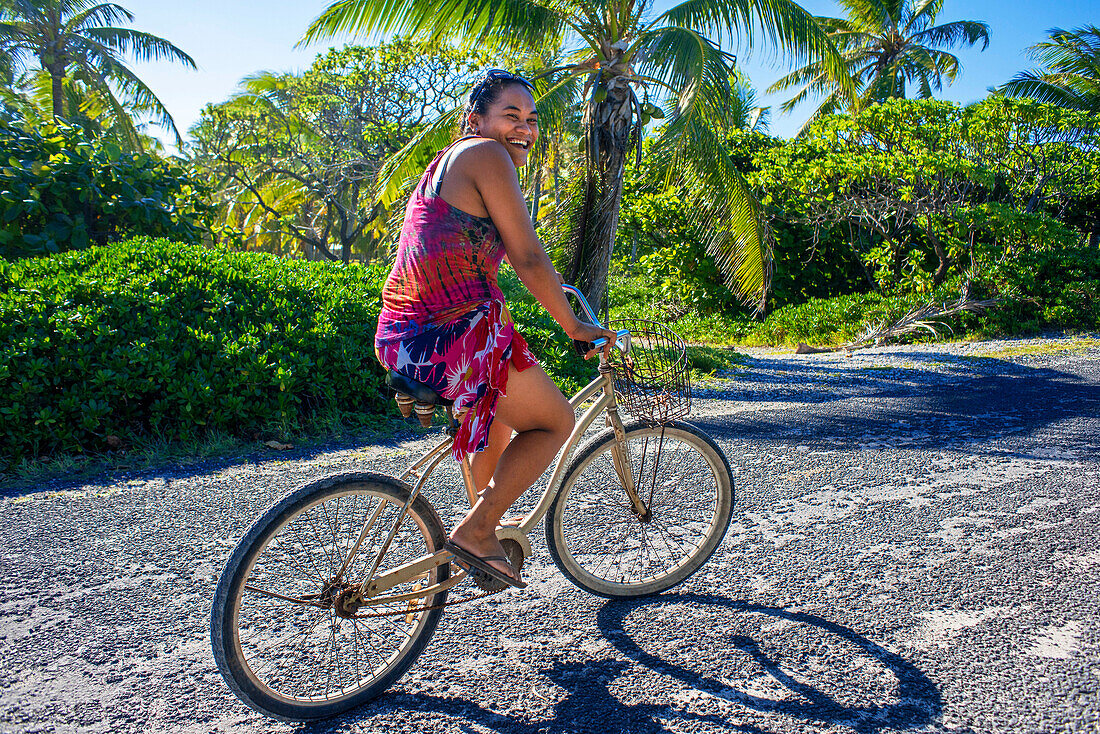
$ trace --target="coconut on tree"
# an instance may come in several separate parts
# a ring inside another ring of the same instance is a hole
[[[984,22],[969,20],[936,23],[945,0],[838,0],[846,12],[845,18],[817,17],[818,21],[842,54],[849,74],[858,89],[858,96],[852,97],[838,84],[831,68],[815,60],[776,81],[767,91],[777,93],[797,88],[795,95],[781,106],[781,111],[788,112],[808,98],[822,99],[808,122],[822,115],[845,111],[857,111],[868,104],[892,98],[903,99],[910,95],[910,86],[917,98],[928,98],[956,79],[961,69],[959,57],[943,49],[982,44],[983,51],[989,44],[989,26]]]
[[[553,67],[531,70],[539,88],[540,117],[553,123],[579,107],[584,161],[572,259],[565,273],[595,306],[603,303],[618,217],[625,163],[637,150],[645,122],[668,115],[658,134],[652,161],[679,183],[708,239],[707,246],[740,294],[762,306],[770,260],[766,238],[757,207],[726,148],[724,131],[739,94],[733,56],[721,47],[736,39],[751,47],[761,36],[796,59],[817,61],[834,72],[840,85],[849,87],[843,62],[830,40],[808,12],[791,0],[687,0],[657,14],[648,0],[409,0],[400,4],[382,0],[337,0],[309,26],[303,44],[342,33],[400,33],[435,42],[447,40],[512,56],[559,59]],[[458,111],[423,130],[381,173],[381,195],[390,197],[421,169],[423,153],[443,146],[453,127]]]
[[[0,0],[0,57],[7,65],[20,68],[34,76],[39,70],[49,76],[52,117],[65,118],[78,113],[65,103],[73,94],[74,85],[101,100],[111,112],[115,126],[120,126],[134,147],[141,147],[141,139],[133,122],[133,114],[150,115],[154,123],[169,129],[182,142],[173,119],[158,97],[127,65],[124,58],[129,56],[139,61],[170,60],[193,69],[197,66],[192,58],[167,40],[152,34],[119,26],[133,21],[133,15],[122,6],[112,3],[94,3],[87,0]]]

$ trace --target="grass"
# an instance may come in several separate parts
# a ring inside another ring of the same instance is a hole
[[[739,365],[746,361],[747,356],[731,349],[704,345],[693,345],[687,347],[687,359],[692,381],[711,379],[717,377],[721,373],[732,371]]]
[[[1100,339],[1090,338],[1077,338],[1072,340],[1065,340],[1045,341],[1039,343],[1009,346],[995,351],[984,352],[980,356],[992,359],[1017,356],[1037,356],[1063,354],[1080,354],[1092,348],[1100,347]]]

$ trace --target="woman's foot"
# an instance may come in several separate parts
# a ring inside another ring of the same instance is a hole
[[[469,528],[465,527],[468,523],[464,520],[452,533],[449,540],[456,546],[508,578],[516,585],[523,584],[522,579],[508,560],[506,552],[495,534],[495,528],[488,535],[470,532]],[[466,560],[459,557],[459,561]]]

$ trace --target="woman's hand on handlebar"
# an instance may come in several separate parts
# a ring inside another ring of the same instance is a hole
[[[577,342],[591,343],[600,338],[606,339],[607,343],[601,348],[605,359],[609,358],[611,348],[615,345],[617,338],[616,332],[606,329],[578,320],[576,326],[566,334]],[[597,349],[591,349],[584,355],[587,360],[599,353]]]

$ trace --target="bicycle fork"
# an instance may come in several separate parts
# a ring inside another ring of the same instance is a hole
[[[605,373],[605,365],[601,364],[600,370],[607,380],[606,393],[612,397],[606,409],[606,416],[607,424],[614,430],[615,442],[611,451],[614,468],[629,499],[634,512],[642,522],[648,521],[650,517],[649,509],[641,499],[633,473],[633,467],[628,443],[626,439],[625,429],[618,412],[613,383],[613,374],[609,367]]]

